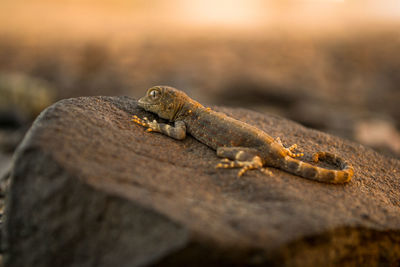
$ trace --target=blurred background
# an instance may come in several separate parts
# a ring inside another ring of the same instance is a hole
[[[396,0],[219,0],[152,0],[2,0],[0,6],[0,176],[4,175],[11,163],[11,154],[36,116],[47,106],[63,98],[94,95],[127,95],[140,98],[150,86],[165,84],[185,90],[190,96],[207,105],[225,105],[278,114],[307,126],[343,137],[369,146],[389,156],[400,158],[400,1]]]

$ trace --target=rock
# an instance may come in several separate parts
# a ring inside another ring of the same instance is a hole
[[[8,177],[11,168],[12,162],[12,155],[8,154],[3,154],[5,153],[0,152],[0,185],[5,179],[6,181],[6,177]],[[1,184],[0,186],[0,196],[2,195]]]
[[[237,170],[214,169],[219,160],[214,151],[190,137],[181,142],[156,133],[148,133],[141,127],[130,122],[131,115],[154,117],[138,108],[134,99],[126,97],[90,97],[63,100],[46,109],[37,119],[16,152],[5,225],[5,266],[142,266],[146,265],[201,266],[263,265],[312,266],[325,264],[332,265],[394,265],[400,261],[400,161],[379,154],[361,145],[310,129],[279,117],[240,109],[214,108],[264,130],[274,137],[279,136],[286,145],[296,143],[307,153],[307,160],[313,152],[321,150],[337,153],[352,163],[356,174],[350,184],[334,185],[315,182],[272,168],[272,177],[253,170],[241,178],[236,178]]]
[[[5,195],[8,190],[10,182],[10,173],[12,162],[12,158],[10,154],[3,154],[0,150],[0,266],[4,266],[3,265],[2,257],[3,259],[2,250],[3,246],[2,245],[2,240],[3,240],[2,236],[3,220],[5,201]]]

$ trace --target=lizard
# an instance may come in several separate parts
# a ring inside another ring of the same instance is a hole
[[[303,153],[293,153],[298,148],[296,144],[286,148],[279,138],[275,139],[263,131],[253,126],[228,116],[223,113],[215,111],[205,107],[198,102],[192,99],[184,92],[169,86],[154,86],[147,90],[146,94],[138,100],[138,106],[146,111],[154,113],[159,117],[167,120],[172,123],[160,123],[155,120],[151,121],[146,117],[142,119],[133,114],[132,121],[147,128],[146,132],[159,132],[177,140],[182,140],[189,134],[202,143],[216,151],[217,156],[223,158],[216,168],[239,168],[238,177],[242,176],[249,170],[255,169],[272,174],[264,167],[274,167],[304,178],[321,182],[337,184],[349,182],[354,174],[353,166],[340,157],[330,152],[318,152],[313,155],[313,162],[317,163],[320,159],[341,168],[338,170],[323,168],[307,162],[302,161],[296,158],[303,156]]]

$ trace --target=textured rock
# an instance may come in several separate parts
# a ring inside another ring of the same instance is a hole
[[[7,154],[5,154],[0,151],[0,184],[2,180],[5,179],[5,176],[8,176],[10,169],[11,169],[12,159],[11,155]]]
[[[92,97],[63,100],[50,107],[39,116],[16,153],[8,204],[5,232],[6,238],[6,266],[133,266],[153,264],[160,265],[250,265],[267,264],[305,266],[328,264],[332,265],[355,264],[398,264],[400,260],[400,161],[383,156],[358,144],[303,127],[290,121],[274,116],[261,114],[239,109],[215,108],[256,126],[275,137],[280,136],[285,144],[298,143],[308,156],[319,150],[331,151],[347,159],[354,165],[355,178],[347,185],[333,185],[314,182],[272,168],[272,177],[253,170],[240,179],[236,177],[237,170],[222,170],[213,168],[219,160],[214,151],[190,137],[180,142],[156,133],[146,133],[143,128],[130,122],[130,115],[154,117],[137,108],[135,100],[127,97]]]

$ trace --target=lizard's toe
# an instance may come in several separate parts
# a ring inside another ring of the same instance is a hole
[[[260,171],[267,175],[272,176],[273,174],[271,171],[266,168],[260,168]]]
[[[244,162],[244,165],[238,173],[238,177],[240,177],[245,174],[248,170],[257,169],[263,169],[263,164],[261,159],[259,156],[255,156],[251,161]]]
[[[305,155],[302,153],[294,153],[294,152],[296,149],[300,151],[300,152],[302,151],[298,149],[298,145],[296,144],[294,144],[289,147],[285,147],[282,142],[280,138],[278,136],[275,140],[275,142],[282,146],[286,151],[289,156],[294,158],[296,157],[300,157]]]
[[[287,149],[292,152],[299,146],[296,144],[291,145],[288,149],[287,147]]]
[[[251,161],[240,161],[236,160],[232,161],[228,159],[225,159],[221,160],[221,162],[216,165],[216,168],[241,168],[239,172],[238,173],[238,177],[240,177],[245,174],[248,170],[257,169],[259,169],[264,172],[267,173],[263,167],[262,159],[258,156],[254,156]]]
[[[133,115],[131,121],[135,122],[135,123],[140,125],[144,127],[148,127],[148,123],[145,121],[147,120],[141,119],[135,115]]]
[[[244,163],[239,161],[232,161],[228,159],[222,159],[221,162],[216,165],[216,168],[235,168],[244,166]]]
[[[145,117],[142,119],[138,117],[135,115],[133,115],[131,121],[135,122],[135,123],[144,127],[147,128],[146,131],[147,132],[154,132],[152,131],[159,132],[160,130],[159,125],[157,121],[155,120],[151,121],[146,117]]]
[[[294,145],[289,146],[291,147],[285,148],[289,156],[295,158],[295,157],[299,157],[304,156],[304,153],[293,153],[293,151],[297,149],[298,149],[299,151],[298,146],[297,144],[292,144]]]

